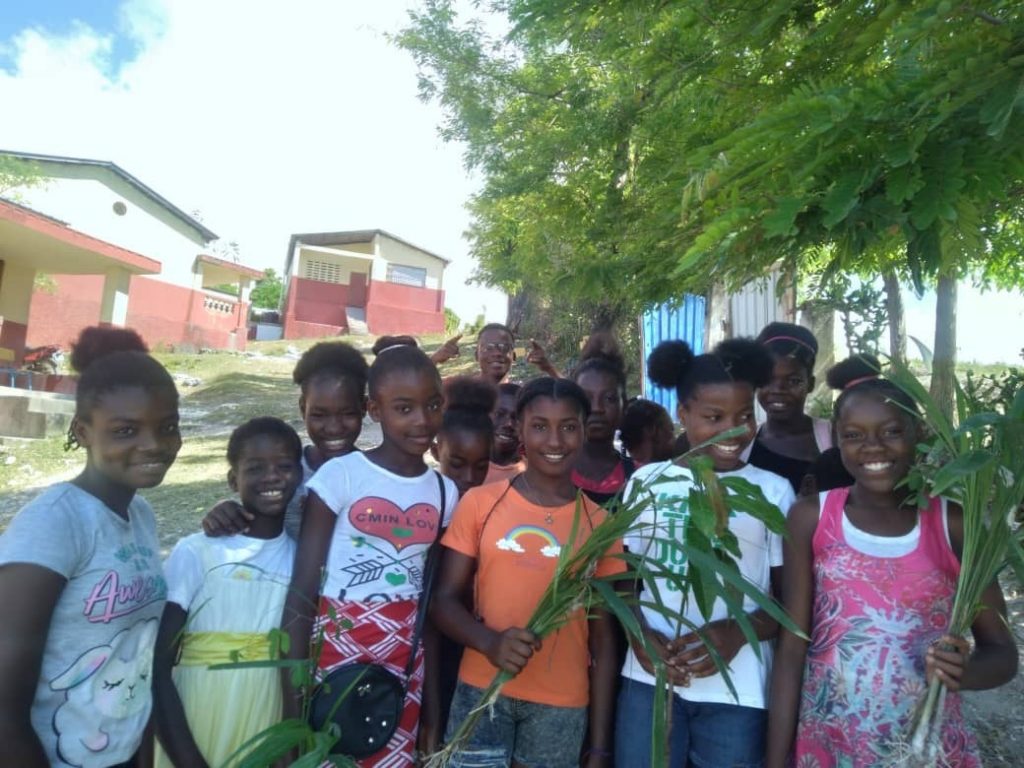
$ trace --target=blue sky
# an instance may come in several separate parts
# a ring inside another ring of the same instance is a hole
[[[35,29],[49,36],[65,36],[73,33],[84,24],[103,37],[110,37],[112,41],[110,65],[115,69],[125,60],[137,53],[137,44],[128,36],[120,33],[123,29],[121,10],[124,0],[15,0],[4,3],[0,13],[0,67],[9,68],[11,63],[9,54],[4,49],[6,43],[26,29]]]

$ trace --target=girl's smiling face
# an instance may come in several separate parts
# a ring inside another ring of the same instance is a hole
[[[87,419],[76,419],[73,427],[78,443],[88,451],[88,462],[97,473],[116,486],[136,490],[158,486],[175,460],[182,443],[176,394],[169,389],[128,386],[104,393],[97,399]]]
[[[236,465],[229,470],[228,481],[230,488],[238,494],[245,509],[258,516],[274,518],[283,516],[288,504],[295,492],[302,477],[301,465],[296,456],[294,445],[274,435],[260,434],[255,435],[245,442],[240,451]]]
[[[790,421],[803,416],[806,399],[813,386],[813,378],[804,366],[797,359],[787,356],[775,356],[771,378],[767,385],[758,390],[757,395],[758,400],[770,419],[777,419],[781,421]]]
[[[422,456],[430,447],[442,424],[443,399],[440,378],[435,368],[394,369],[379,381],[367,404],[369,413],[373,420],[380,423],[385,442],[389,442],[401,452],[411,456]]]
[[[313,376],[307,384],[303,393],[300,397],[299,404],[308,436],[321,455],[323,461],[351,452],[360,433],[366,408],[363,396],[348,378],[331,375]]]
[[[461,499],[469,489],[483,484],[489,470],[491,446],[486,434],[462,429],[447,429],[438,438],[435,453],[440,465],[441,472],[455,483]]]
[[[584,429],[580,405],[571,398],[552,399],[546,396],[539,396],[530,401],[523,410],[519,422],[520,439],[523,446],[527,464],[530,469],[545,475],[562,477],[570,474],[584,439]]]
[[[678,415],[687,435],[690,447],[695,447],[726,431],[739,427],[746,429],[744,434],[726,439],[704,448],[701,452],[711,457],[716,471],[724,472],[737,469],[743,464],[741,453],[753,439],[756,431],[753,402],[754,394],[751,384],[744,382],[731,382],[698,385],[691,398],[679,404]]]
[[[917,425],[911,417],[897,406],[885,400],[881,393],[851,392],[843,403],[835,427],[842,463],[860,487],[879,493],[890,493],[907,474],[914,460],[918,435]]]
[[[492,328],[484,332],[479,336],[476,349],[476,357],[483,377],[496,383],[501,382],[511,369],[514,357],[514,341],[510,334],[502,329]]]

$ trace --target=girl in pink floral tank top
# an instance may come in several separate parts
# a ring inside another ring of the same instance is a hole
[[[851,527],[844,513],[850,489],[838,489],[821,494],[820,519],[812,540],[814,587],[811,639],[807,654],[795,748],[796,766],[877,765],[885,761],[894,743],[904,739],[915,703],[925,689],[925,653],[947,630],[960,566],[947,538],[945,504],[936,498],[919,515],[918,524],[910,534],[885,542]],[[969,768],[979,765],[973,738],[964,730],[959,695],[947,696],[943,746],[949,764]]]
[[[786,609],[811,640],[781,630],[773,673],[765,768],[874,768],[894,764],[894,749],[907,742],[915,705],[933,677],[947,687],[940,765],[974,768],[981,766],[975,741],[964,723],[958,689],[997,687],[1012,678],[1017,668],[1016,646],[1005,625],[1005,602],[997,584],[989,585],[971,629],[976,648],[971,652],[967,640],[946,635],[959,573],[963,533],[962,509],[935,498],[922,510],[907,503],[907,491],[899,486],[913,465],[918,434],[915,402],[892,384],[869,373],[878,366],[855,358],[829,371],[829,385],[843,390],[834,406],[835,431],[843,465],[854,478],[854,485],[797,501],[788,517],[789,536],[784,545],[783,597]]]

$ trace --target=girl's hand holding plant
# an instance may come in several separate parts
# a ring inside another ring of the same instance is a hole
[[[500,633],[495,633],[493,639],[486,651],[487,658],[494,666],[512,675],[518,674],[526,664],[535,651],[541,650],[541,640],[533,632],[522,628],[512,627]]]
[[[714,676],[719,671],[712,657],[708,652],[705,642],[716,650],[724,664],[728,664],[747,642],[737,623],[729,618],[709,622],[702,630],[703,638],[696,632],[691,632],[681,636],[673,642],[673,647],[680,649],[669,661],[670,665],[686,667],[690,676],[700,678]]]
[[[644,633],[648,645],[654,649],[661,661],[665,664],[668,680],[671,684],[686,687],[690,684],[691,673],[686,664],[677,661],[676,648],[682,648],[678,640],[671,640],[663,634],[654,630],[647,628]],[[634,649],[638,660],[641,665],[649,674],[656,675],[654,664],[644,647],[636,642]]]
[[[960,690],[965,669],[970,658],[970,645],[965,638],[946,635],[927,649],[926,657],[926,678],[929,683],[936,679],[948,689],[955,692]]]

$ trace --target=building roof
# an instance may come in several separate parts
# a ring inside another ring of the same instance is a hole
[[[375,237],[382,236],[403,244],[439,261],[446,265],[451,264],[450,260],[437,254],[381,229],[294,234],[290,238],[286,258],[284,275],[289,275],[291,271],[291,264],[296,243],[321,246],[343,245],[372,242]]]
[[[255,279],[259,279],[263,277],[263,271],[245,265],[240,263],[231,261],[205,254],[199,254],[196,258],[197,261],[214,265],[228,271],[232,272]]]
[[[122,179],[139,192],[169,212],[201,235],[208,242],[220,237],[195,218],[189,215],[135,177],[113,162],[100,160],[14,151],[0,149],[0,154],[29,162],[44,162],[70,166],[91,167],[109,171]]]
[[[159,274],[162,270],[159,262],[132,251],[75,230],[59,220],[5,199],[0,199],[0,241],[4,258],[12,262],[23,262],[38,270],[60,274],[103,274],[113,267],[121,267],[134,274]]]

